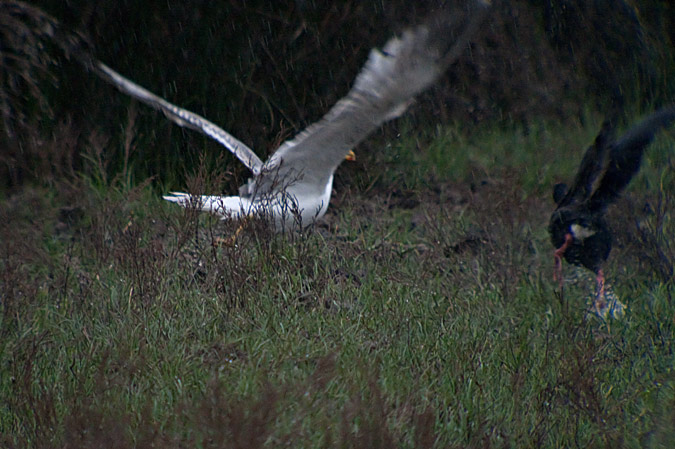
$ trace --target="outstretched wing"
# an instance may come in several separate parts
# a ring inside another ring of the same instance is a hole
[[[152,107],[161,111],[171,120],[177,124],[203,133],[217,141],[229,150],[247,167],[256,175],[260,174],[263,163],[253,151],[236,138],[202,116],[176,106],[170,103],[124,77],[100,61],[92,60],[90,66],[94,72],[126,94]]]
[[[303,179],[303,183],[315,185],[317,189],[323,188],[329,178],[351,149],[384,122],[399,116],[404,112],[415,96],[430,86],[460,54],[487,14],[489,4],[481,0],[476,0],[461,14],[451,16],[444,14],[427,24],[406,32],[400,37],[389,40],[381,51],[373,48],[365,65],[347,96],[338,101],[324,117],[291,140],[284,143],[265,164],[264,170],[274,171],[285,177],[292,171]]]
[[[614,130],[611,120],[605,120],[600,131],[593,144],[587,148],[579,167],[571,188],[567,191],[560,201],[557,201],[558,208],[564,207],[587,200],[592,194],[594,182],[607,164],[608,150],[614,138]],[[556,198],[556,194],[554,190],[554,198]],[[557,196],[562,196],[558,192]]]
[[[657,131],[670,125],[675,119],[675,105],[671,105],[652,114],[630,129],[613,145],[610,151],[608,164],[605,173],[596,189],[590,197],[590,210],[602,210],[618,198],[621,192],[628,184],[639,169],[644,149],[652,142]]]

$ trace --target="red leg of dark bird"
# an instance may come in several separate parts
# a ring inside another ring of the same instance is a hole
[[[605,279],[603,270],[599,269],[597,273],[596,280],[596,285],[597,291],[595,303],[596,310],[600,310],[605,308],[606,304],[605,299]]]
[[[562,246],[557,249],[554,253],[554,280],[558,280],[560,289],[562,289],[563,280],[562,271],[562,258],[565,252],[573,240],[573,236],[569,233],[565,234],[565,241]]]

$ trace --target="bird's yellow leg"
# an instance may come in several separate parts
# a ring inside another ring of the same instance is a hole
[[[240,224],[234,233],[234,234],[226,238],[217,237],[214,241],[213,245],[218,247],[223,246],[234,247],[236,243],[236,240],[241,232],[244,228],[249,222],[250,218],[249,216],[245,216],[240,220]]]

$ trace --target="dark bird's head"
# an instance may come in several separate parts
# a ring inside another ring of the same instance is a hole
[[[558,208],[551,216],[548,229],[554,247],[560,251],[557,256],[562,257],[569,263],[585,267],[597,274],[610,254],[612,242],[612,236],[603,213],[594,213],[582,207]]]
[[[659,129],[667,126],[675,120],[675,104],[655,112],[628,130],[620,139],[615,139],[611,122],[606,121],[594,142],[585,152],[573,183],[570,188],[563,184],[557,184],[554,188],[553,197],[557,206],[550,219],[548,230],[555,249],[556,273],[561,279],[560,262],[562,258],[573,264],[583,266],[602,277],[602,265],[607,259],[611,250],[612,236],[605,218],[606,210],[618,197],[639,169],[643,152]]]

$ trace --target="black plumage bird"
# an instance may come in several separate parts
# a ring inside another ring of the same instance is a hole
[[[602,267],[609,256],[612,244],[612,235],[605,216],[608,206],[614,202],[639,169],[644,150],[652,141],[656,132],[675,120],[675,105],[670,105],[650,115],[627,131],[620,139],[616,140],[611,122],[606,121],[594,142],[586,151],[571,188],[563,184],[557,184],[554,188],[553,196],[557,206],[551,217],[548,229],[552,242],[556,249],[554,254],[556,279],[562,284],[562,271],[561,260],[563,256],[569,263],[587,268],[596,274],[597,286],[596,309],[598,300],[604,297],[604,275]]]

